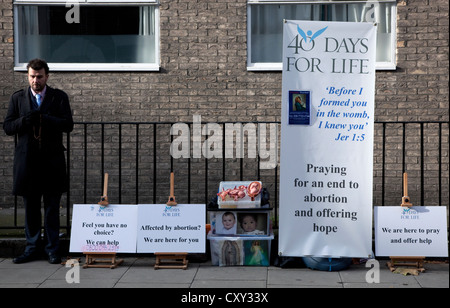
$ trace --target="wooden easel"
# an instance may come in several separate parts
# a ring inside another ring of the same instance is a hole
[[[391,272],[394,272],[398,266],[411,266],[419,272],[425,271],[423,265],[425,257],[418,256],[420,257],[412,256],[413,257],[390,256],[390,262],[386,262]],[[403,195],[402,200],[401,207],[406,207],[411,208],[412,204],[408,195],[408,190],[407,173],[403,173]]]
[[[177,204],[176,199],[175,201],[174,190],[174,174],[175,173],[171,172],[170,177],[170,193],[169,198],[167,204],[167,205],[172,206],[176,206]]]
[[[116,253],[114,252],[83,252],[86,256],[86,262],[83,266],[83,268],[111,268],[111,269],[115,268],[123,262],[123,259],[116,259]],[[104,263],[102,264],[97,264],[99,263]]]
[[[82,252],[86,257],[86,261],[82,268],[111,268],[111,269],[115,268],[123,262],[123,259],[116,259],[116,252]],[[102,206],[106,206],[110,204],[109,203],[107,195],[108,185],[108,173],[105,173],[104,177],[103,194],[99,203],[98,204]]]
[[[156,262],[154,268],[155,270],[160,268],[165,269],[182,269],[186,270],[188,266],[187,253],[155,253],[156,258]],[[162,261],[165,260],[167,261]]]
[[[397,257],[391,256],[390,258],[390,262],[386,262],[391,272],[395,271],[397,267],[402,266],[407,266],[412,267],[419,272],[423,272],[426,270],[423,266],[424,261],[425,257]]]
[[[155,253],[156,258],[156,262],[154,266],[155,270],[160,268],[171,269],[187,269],[188,266],[187,253],[169,253],[166,252],[162,253]],[[170,193],[167,204],[169,206],[176,206],[177,204],[174,193],[174,174],[175,173],[171,172],[170,177]]]
[[[99,205],[106,206],[109,204],[107,195],[108,181],[108,173],[105,173],[104,177],[104,181],[103,194],[101,197],[100,203],[99,201],[98,203]]]
[[[412,204],[408,195],[408,190],[407,173],[404,173],[403,176],[403,194],[401,206],[411,207],[412,205]]]

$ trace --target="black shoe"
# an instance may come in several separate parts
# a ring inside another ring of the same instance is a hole
[[[48,262],[51,264],[59,264],[61,263],[61,259],[59,255],[50,253],[48,256]]]
[[[18,264],[26,263],[32,261],[39,259],[38,255],[35,253],[25,253],[20,256],[13,259],[13,263]]]

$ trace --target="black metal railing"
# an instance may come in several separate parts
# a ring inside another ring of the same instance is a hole
[[[189,146],[188,157],[174,158],[170,153],[170,148],[179,137],[178,133],[171,135],[170,130],[177,123],[169,122],[76,122],[72,133],[68,134],[66,139],[67,155],[67,171],[70,182],[70,189],[62,201],[65,220],[62,225],[69,233],[70,227],[72,205],[78,203],[98,203],[102,194],[104,172],[110,173],[108,193],[111,203],[127,204],[150,203],[165,203],[169,194],[169,172],[175,173],[177,203],[208,203],[217,192],[220,181],[261,180],[269,192],[271,205],[274,209],[274,227],[277,227],[279,190],[279,164],[278,159],[280,122],[241,123],[250,125],[242,127],[240,141],[243,145],[240,152],[229,158],[225,153],[227,136],[225,126],[231,123],[214,123],[218,133],[214,137],[214,148],[210,143],[207,123],[200,124],[206,129],[199,134],[195,123],[186,123],[184,127],[189,133],[184,140],[184,146]],[[448,167],[449,149],[448,143],[449,133],[449,122],[439,121],[428,121],[414,122],[399,121],[399,122],[375,122],[374,161],[374,205],[396,205],[401,203],[402,174],[407,171],[409,176],[410,196],[416,205],[449,205],[449,171]],[[247,128],[257,129],[258,147],[263,140],[267,145],[273,137],[276,141],[276,162],[274,168],[270,169],[261,168],[261,163],[266,160],[257,154],[252,156],[249,142],[253,136]],[[14,208],[10,222],[0,225],[0,229],[20,229],[24,226],[18,219],[18,214],[21,207],[21,198],[11,197],[10,201]],[[268,134],[264,136],[258,135],[262,125],[276,127],[276,137]],[[221,153],[212,158],[206,158],[213,149],[222,148]],[[193,137],[196,132],[198,143],[193,147]],[[196,146],[202,146],[200,158]],[[238,138],[232,147],[236,148]],[[13,153],[3,153],[4,157]]]

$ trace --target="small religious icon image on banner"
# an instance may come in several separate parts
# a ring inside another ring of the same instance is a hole
[[[310,95],[310,91],[289,91],[289,103],[288,101],[289,107],[289,125],[310,125],[311,111]]]

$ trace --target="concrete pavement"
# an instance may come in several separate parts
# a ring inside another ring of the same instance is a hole
[[[187,270],[177,269],[154,269],[155,256],[142,257],[128,256],[120,256],[125,261],[115,269],[103,268],[81,268],[85,261],[81,258],[80,266],[72,268],[61,265],[52,265],[43,259],[23,264],[14,264],[11,258],[0,258],[0,288],[172,288],[290,288],[449,288],[449,264],[441,262],[437,263],[426,262],[424,266],[426,271],[417,276],[396,274],[391,272],[386,265],[386,260],[379,260],[379,271],[374,267],[366,267],[365,264],[352,265],[345,270],[333,272],[320,271],[303,268],[255,267],[248,266],[232,267],[224,267],[212,266],[210,261],[196,263],[190,262]],[[375,283],[366,282],[366,276]],[[375,280],[379,276],[379,283]]]

